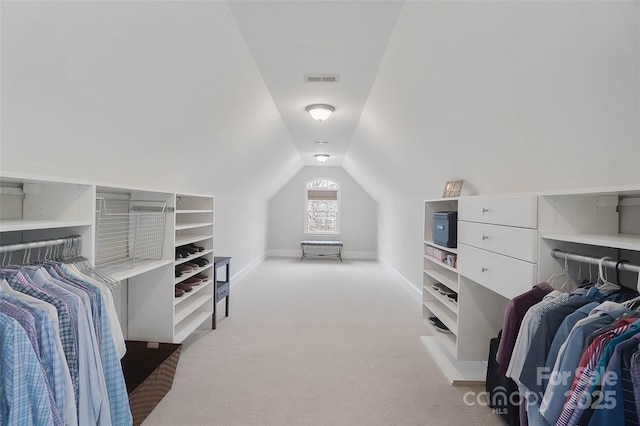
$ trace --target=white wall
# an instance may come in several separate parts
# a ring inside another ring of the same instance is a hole
[[[378,73],[344,167],[379,203],[379,257],[418,287],[421,282],[422,200],[441,196],[445,180],[465,178],[467,187],[483,194],[636,183],[640,183],[640,2],[406,2]]]
[[[95,181],[113,185],[133,185],[168,191],[211,194],[216,196],[217,251],[234,257],[233,268],[238,271],[265,254],[265,201],[302,167],[302,163],[275,107],[226,2],[155,2],[2,2],[1,102],[2,106],[0,170]]]
[[[304,235],[305,193],[305,184],[309,179],[321,177],[327,178],[340,182],[340,228],[341,234],[336,238],[344,242],[344,258],[375,258],[377,251],[377,205],[368,193],[341,167],[317,166],[307,166],[302,169],[269,201],[268,212],[268,254],[276,256],[300,256],[300,240],[317,238]]]

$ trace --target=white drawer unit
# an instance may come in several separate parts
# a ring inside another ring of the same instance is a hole
[[[537,250],[538,243],[536,230],[532,229],[462,221],[458,223],[458,239],[459,243],[490,251],[523,260],[528,262],[535,263],[538,255]]]
[[[466,197],[460,198],[458,203],[458,216],[459,220],[464,221],[476,222],[535,229],[537,226],[537,196],[533,195],[505,195],[503,196],[488,196]]]
[[[536,282],[537,264],[502,255],[463,244],[459,244],[459,260],[458,264],[459,272],[466,277],[504,297],[510,299],[530,289]]]

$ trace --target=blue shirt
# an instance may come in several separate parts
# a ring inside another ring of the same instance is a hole
[[[43,373],[32,346],[23,328],[13,319],[0,313],[0,353],[2,360],[0,364],[0,424],[9,426],[38,425],[48,426],[54,423],[53,416]]]

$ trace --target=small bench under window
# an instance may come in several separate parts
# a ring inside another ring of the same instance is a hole
[[[326,256],[339,258],[341,262],[343,261],[341,255],[343,245],[343,241],[309,240],[303,240],[300,244],[302,252],[301,261],[306,257],[309,256],[325,257]],[[307,250],[311,247],[316,247],[320,250],[310,252]],[[329,248],[335,248],[335,252],[326,250],[327,246]]]

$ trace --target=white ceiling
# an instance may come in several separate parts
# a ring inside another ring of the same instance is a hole
[[[326,165],[342,165],[392,32],[403,5],[403,1],[230,1],[229,5],[266,86],[284,123],[305,165],[319,165],[312,155],[325,152],[331,156]],[[323,122],[315,122],[305,111],[306,105],[325,102],[337,108],[330,118]],[[305,75],[328,74],[339,75],[338,83],[305,83]],[[318,144],[314,142],[328,142],[328,144]]]

